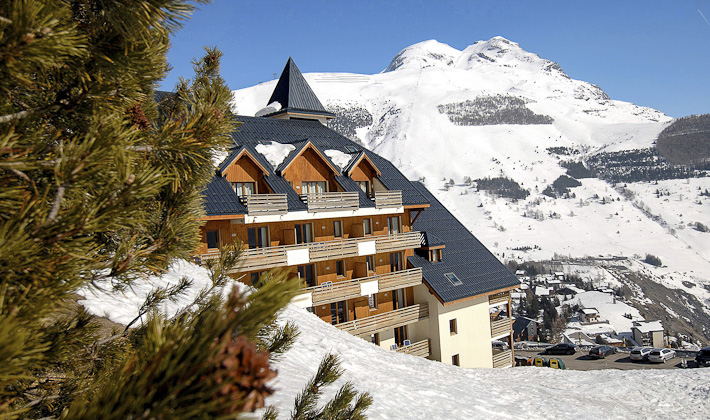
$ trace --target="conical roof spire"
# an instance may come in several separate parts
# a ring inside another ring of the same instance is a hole
[[[275,117],[281,117],[285,114],[295,117],[318,119],[324,119],[334,118],[335,115],[327,111],[321,103],[313,91],[292,59],[293,58],[289,58],[273,92],[267,104],[268,105],[274,102],[278,102],[281,106],[281,110],[274,113],[268,116]]]

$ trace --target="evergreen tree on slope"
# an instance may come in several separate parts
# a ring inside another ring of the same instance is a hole
[[[271,391],[265,384],[276,374],[269,366],[270,352],[282,351],[296,334],[291,326],[272,327],[276,312],[290,300],[297,286],[278,273],[248,297],[235,290],[225,299],[220,291],[227,285],[225,271],[235,264],[238,254],[225,249],[220,266],[211,267],[214,290],[203,293],[194,305],[170,320],[156,313],[137,331],[99,340],[93,318],[68,304],[77,289],[110,281],[115,288],[129,287],[136,278],[164,272],[174,258],[186,258],[198,243],[198,220],[203,214],[199,195],[213,173],[212,156],[230,143],[229,133],[237,128],[229,108],[230,93],[218,73],[220,52],[211,48],[195,66],[195,79],[180,82],[175,93],[155,101],[155,85],[165,74],[169,36],[194,7],[183,0],[7,0],[0,3],[0,418],[234,418],[238,412],[260,407]],[[155,291],[153,304],[181,292],[190,284],[187,279],[173,289]]]

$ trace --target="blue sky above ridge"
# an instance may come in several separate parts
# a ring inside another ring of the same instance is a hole
[[[523,49],[558,63],[570,77],[597,84],[612,98],[654,108],[674,117],[710,112],[710,0],[569,2],[541,0],[534,2],[522,1],[413,1],[393,0],[385,2],[343,0],[339,1],[307,0],[296,2],[284,0],[215,0],[214,4],[202,6],[173,38],[168,58],[173,69],[161,87],[170,91],[179,76],[190,77],[192,73],[190,59],[203,55],[203,46],[218,46],[223,52],[222,74],[231,89],[239,89],[277,78],[290,55],[303,72],[344,72],[370,74],[381,72],[399,51],[417,42],[434,39],[461,50],[477,41],[502,36],[519,44]]]

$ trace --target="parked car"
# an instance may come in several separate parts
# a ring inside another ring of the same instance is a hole
[[[610,355],[616,354],[616,348],[610,346],[603,345],[599,346],[596,346],[589,350],[589,356],[596,359],[605,358]]]
[[[710,365],[710,347],[705,347],[700,350],[697,355],[695,359],[696,362],[698,366],[705,366]]]
[[[544,354],[565,354],[570,355],[575,354],[577,350],[575,345],[566,343],[560,343],[545,349]]]
[[[674,350],[666,348],[655,348],[648,354],[648,361],[655,363],[664,363],[668,360],[673,358],[676,356],[676,352]]]
[[[502,350],[507,350],[510,348],[509,347],[508,343],[501,341],[493,341],[492,343],[492,347],[493,349]]]
[[[651,347],[634,347],[630,352],[630,359],[633,361],[648,361],[648,357],[649,353],[654,349]]]

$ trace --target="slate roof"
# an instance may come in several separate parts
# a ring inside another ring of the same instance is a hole
[[[236,132],[232,134],[234,145],[228,157],[222,162],[213,180],[208,184],[205,196],[205,209],[208,216],[231,214],[246,214],[246,208],[235,199],[229,199],[226,195],[236,196],[233,191],[224,188],[226,181],[217,181],[229,162],[245,148],[268,172],[265,181],[275,193],[286,193],[290,211],[306,210],[307,206],[283,177],[279,173],[255,148],[259,144],[267,144],[274,142],[292,144],[297,148],[284,159],[285,163],[299,152],[298,151],[310,141],[333,166],[337,167],[325,154],[325,150],[336,150],[350,154],[355,158],[360,153],[365,153],[380,170],[381,174],[378,178],[388,190],[402,190],[403,205],[418,205],[429,204],[427,200],[404,175],[387,160],[370,151],[366,151],[363,147],[314,120],[289,120],[260,117],[237,116],[237,120],[242,123]],[[338,173],[335,177],[336,182],[346,191],[359,192],[360,207],[374,207],[374,201],[367,196],[351,178]],[[215,206],[212,200],[224,204]],[[356,151],[351,154],[348,149]]]
[[[299,111],[314,114],[334,117],[336,116],[326,110],[308,84],[300,71],[290,57],[267,104],[268,105],[275,101],[281,104],[282,109],[269,115],[274,115],[290,111]]]
[[[415,267],[421,267],[425,283],[432,289],[443,303],[448,303],[473,296],[520,285],[520,281],[419,182],[411,182],[415,189],[429,201],[430,206],[420,214],[413,226],[413,230],[425,232],[429,238],[434,237],[445,244],[442,261],[433,264],[420,250],[407,260]],[[454,273],[462,283],[456,287],[443,275],[447,273]]]

